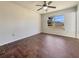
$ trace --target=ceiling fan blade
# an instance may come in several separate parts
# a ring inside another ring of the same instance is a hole
[[[53,2],[51,1],[49,1],[48,4],[49,5]]]
[[[40,10],[44,7],[42,7],[38,9],[36,10],[38,11]]]
[[[35,5],[38,6],[43,6],[41,5]]]
[[[57,7],[51,6],[47,6],[50,8],[55,8]]]

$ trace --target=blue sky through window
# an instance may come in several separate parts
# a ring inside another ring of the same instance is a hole
[[[54,16],[54,21],[57,22],[64,22],[64,16],[62,15],[58,15],[60,16]]]

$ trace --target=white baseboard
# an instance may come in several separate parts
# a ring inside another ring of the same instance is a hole
[[[39,31],[38,33],[34,33],[27,36],[26,35],[21,37],[13,38],[13,40],[2,43],[0,43],[0,46],[10,43],[16,41],[29,37],[40,33]]]

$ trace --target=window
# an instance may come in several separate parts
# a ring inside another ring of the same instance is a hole
[[[49,17],[48,20],[48,26],[53,26],[55,28],[64,28],[64,16],[63,15],[59,15],[57,16]]]

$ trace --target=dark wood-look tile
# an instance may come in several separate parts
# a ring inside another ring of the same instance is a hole
[[[79,40],[75,38],[70,38],[62,36],[53,35],[42,33],[26,38],[22,39],[18,41],[13,42],[2,46],[0,48],[0,57],[3,58],[56,58],[54,57],[59,58],[61,58],[59,57],[64,58],[76,58],[74,57],[78,58],[79,56]]]

